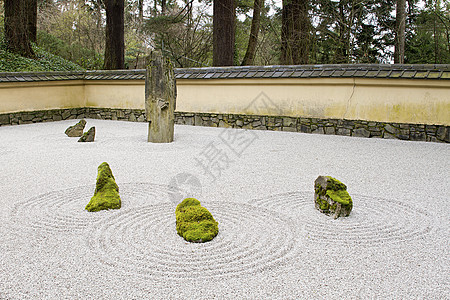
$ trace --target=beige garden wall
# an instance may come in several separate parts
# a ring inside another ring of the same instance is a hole
[[[287,79],[234,79],[212,80],[177,80],[178,91],[177,110],[185,112],[200,112],[269,115],[297,116],[327,119],[342,119],[365,120],[384,122],[439,124],[444,125],[450,125],[450,81],[441,80],[366,79],[362,78],[310,78],[304,79],[291,78]]]
[[[443,80],[340,78],[274,78],[268,79],[177,79],[177,111],[184,112],[261,115],[275,115],[329,119],[365,120],[383,122],[450,125],[450,80]],[[68,80],[45,82],[22,82],[0,83],[0,114],[13,112],[80,107],[134,109],[144,109],[145,80]]]
[[[85,86],[83,80],[73,80],[75,81],[27,82],[12,82],[0,83],[0,114],[5,113],[54,109],[83,107],[85,104]]]
[[[142,80],[103,80],[95,81],[85,81],[85,107],[105,108],[138,109],[145,109],[145,82]]]

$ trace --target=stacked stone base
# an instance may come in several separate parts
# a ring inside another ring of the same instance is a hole
[[[236,128],[296,132],[347,136],[371,138],[379,138],[450,143],[450,131],[449,126],[439,125],[392,123],[364,121],[360,120],[324,119],[298,117],[266,116],[227,114],[199,113],[175,112],[175,124],[216,127]],[[146,122],[145,110],[141,109],[82,108],[71,108],[40,111],[10,113],[6,114],[0,114],[0,125],[14,125],[75,119],[89,118],[94,119],[117,120]]]
[[[308,118],[298,117],[264,116],[228,114],[194,113],[187,113],[179,112],[175,114],[175,123],[180,124],[200,126],[236,128],[280,131],[310,133],[359,137],[395,139],[417,141],[446,142],[450,142],[450,131],[449,126],[437,125],[392,123],[376,122],[357,120],[326,119]]]

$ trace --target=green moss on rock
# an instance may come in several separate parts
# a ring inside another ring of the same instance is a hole
[[[218,222],[216,222],[212,215],[206,208],[202,207],[197,199],[193,198],[186,198],[178,205],[175,212],[176,214],[176,225],[177,233],[187,241],[192,242],[206,242],[212,240],[218,233]]]
[[[121,208],[121,200],[119,194],[119,189],[115,181],[115,179],[109,166],[107,162],[103,162],[98,168],[98,173],[96,187],[95,191],[93,196],[88,204],[85,209],[92,212],[109,209],[117,209]]]
[[[315,206],[319,211],[328,215],[332,215],[336,218],[343,216],[345,217],[349,215],[353,207],[352,200],[349,194],[346,189],[347,189],[346,185],[334,178],[329,176],[320,176],[316,179],[314,188],[315,190]]]
[[[330,190],[337,191],[342,190],[346,190],[347,188],[347,186],[338,180],[330,176],[326,176],[327,179],[328,177],[328,182],[327,189]]]
[[[327,190],[326,195],[332,199],[333,201],[346,205],[348,205],[352,203],[352,200],[349,194],[346,190],[340,190],[336,191],[332,190]]]

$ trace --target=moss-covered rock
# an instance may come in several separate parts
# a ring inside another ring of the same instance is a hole
[[[197,199],[191,198],[186,198],[176,207],[176,225],[177,233],[187,241],[192,242],[206,242],[212,240],[218,233],[218,224],[208,210],[200,205],[200,203]]]
[[[319,176],[315,181],[315,206],[319,211],[328,215],[332,215],[335,219],[341,216],[345,217],[349,215],[353,207],[352,200],[349,194],[346,189],[347,189],[346,185],[334,178],[329,176]]]
[[[117,209],[121,208],[121,200],[119,194],[119,189],[115,181],[115,179],[109,166],[107,162],[103,162],[98,168],[98,173],[96,187],[95,191],[93,196],[88,204],[85,209],[92,212],[109,209]]]

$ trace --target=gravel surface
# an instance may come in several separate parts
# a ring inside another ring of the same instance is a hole
[[[444,144],[292,133],[181,126],[175,127],[175,142],[168,144],[146,143],[147,124],[88,119],[85,130],[95,125],[97,135],[94,143],[80,143],[64,134],[65,129],[78,120],[0,127],[0,299],[351,299],[449,299],[450,290],[449,279],[450,270],[449,243],[450,208],[447,204],[449,193],[450,147]],[[187,196],[197,197],[219,222],[219,234],[213,241],[202,244],[187,243],[176,234],[174,211],[177,203]],[[313,193],[314,180],[320,175],[330,175],[346,183],[355,206],[349,217],[335,220],[314,210]],[[98,165],[105,161],[109,163],[118,184],[122,201],[121,210],[90,213],[83,209],[93,195]]]

